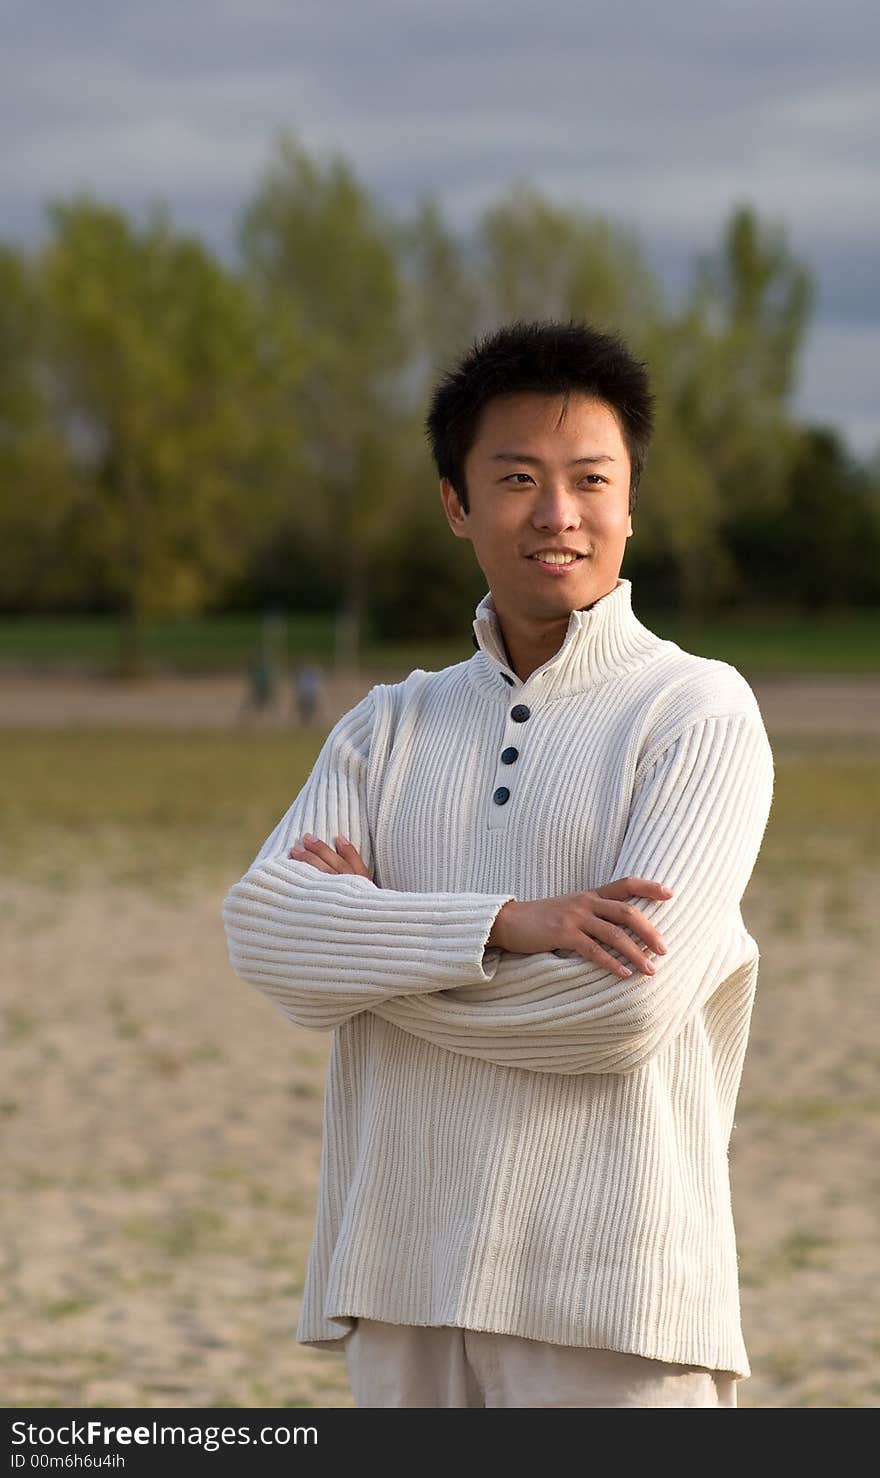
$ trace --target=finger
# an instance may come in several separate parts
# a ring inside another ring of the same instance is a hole
[[[302,846],[295,846],[290,849],[288,854],[292,859],[304,861],[319,870],[328,874],[337,871],[326,864],[318,857],[308,852]]]
[[[363,859],[353,844],[348,838],[339,833],[334,839],[338,853],[351,863],[358,871],[369,877],[369,871]]]
[[[581,933],[579,937],[575,936],[574,948],[587,959],[599,966],[612,972],[622,978],[626,978],[632,975],[632,970],[609,954],[589,935]]]
[[[327,865],[328,870],[343,873],[348,871],[347,865],[334,850],[327,843],[311,834],[305,834],[303,838],[303,844],[310,855],[316,856]]]
[[[593,891],[603,897],[622,901],[633,896],[652,898],[667,898],[673,896],[673,890],[660,882],[653,880],[636,877],[629,877],[614,881]]]
[[[623,928],[628,928],[642,938],[649,948],[660,954],[667,953],[665,943],[659,931],[645,915],[632,904],[607,900],[600,900],[593,905],[594,914]]]
[[[611,945],[635,965],[641,973],[654,974],[655,967],[647,956],[623,929],[603,919],[596,919],[589,925],[589,935],[593,937],[597,936],[607,944]]]

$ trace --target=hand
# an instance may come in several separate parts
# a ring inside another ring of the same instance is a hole
[[[531,901],[512,900],[503,905],[495,919],[486,945],[526,954],[542,951],[571,950],[624,978],[634,973],[605,950],[598,941],[611,946],[633,963],[640,973],[654,974],[654,967],[647,955],[624,930],[630,929],[646,942],[650,951],[665,955],[666,948],[660,933],[638,908],[626,900],[634,896],[655,899],[669,899],[673,891],[656,882],[631,876],[588,891]]]
[[[340,834],[334,837],[334,842],[338,845],[336,850],[310,833],[305,833],[301,844],[293,845],[288,854],[291,858],[305,861],[324,873],[355,874],[370,878],[370,872],[354,845],[345,837]]]

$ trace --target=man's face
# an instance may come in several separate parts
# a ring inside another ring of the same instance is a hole
[[[441,493],[447,518],[456,536],[471,540],[499,612],[538,622],[560,619],[574,609],[587,607],[615,588],[628,537],[633,533],[629,512],[630,460],[615,415],[605,402],[573,392],[562,421],[563,396],[521,393],[490,400],[482,415],[476,439],[464,463],[470,510],[465,514],[451,484],[442,479]],[[534,558],[540,551],[571,550],[581,557],[568,564],[550,563]]]

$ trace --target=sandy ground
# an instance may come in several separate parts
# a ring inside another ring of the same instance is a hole
[[[110,884],[98,865],[40,887],[14,875],[2,881],[0,924],[5,1052],[0,1108],[6,1193],[0,1217],[4,1258],[0,1298],[6,1355],[1,1401],[8,1406],[350,1406],[344,1359],[296,1345],[294,1335],[314,1209],[327,1038],[289,1025],[229,968],[218,911],[229,876],[193,877],[172,897]],[[741,1262],[744,1327],[754,1373],[740,1388],[740,1406],[877,1406],[880,1395],[876,1230],[880,1167],[880,1057],[876,997],[880,911],[868,906],[880,883],[878,858],[839,843],[826,849],[804,830],[804,859],[772,845],[763,853],[743,909],[762,950],[758,1000],[731,1148],[731,1171]],[[770,732],[813,735],[820,718],[830,734],[880,734],[880,684],[850,680],[765,687],[761,699]],[[220,712],[221,686],[199,687],[191,712]],[[33,689],[30,723],[44,701],[48,723],[59,716]]]
[[[241,723],[282,726],[293,721],[292,709],[285,704],[257,717],[242,709],[243,689],[240,679],[227,677],[154,677],[126,683],[97,678],[0,674],[0,725],[19,726],[124,725],[133,727],[226,728]],[[771,736],[880,736],[880,675],[860,676],[785,677],[757,678],[751,680]],[[374,681],[394,681],[400,674],[365,672],[360,675],[329,676],[324,704],[316,721],[327,727],[364,695]]]

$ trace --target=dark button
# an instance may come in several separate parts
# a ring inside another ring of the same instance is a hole
[[[510,796],[510,790],[506,787],[503,786],[496,789],[493,795],[493,799],[497,804],[502,805],[506,803]]]
[[[509,685],[513,685],[513,679],[510,675],[506,673],[502,673],[503,678]]]
[[[512,746],[505,748],[501,755],[501,761],[505,764],[510,764],[517,760],[519,753],[518,749]]]
[[[530,717],[530,711],[529,707],[523,704],[517,704],[510,710],[510,717],[516,722],[522,722],[526,720]]]

